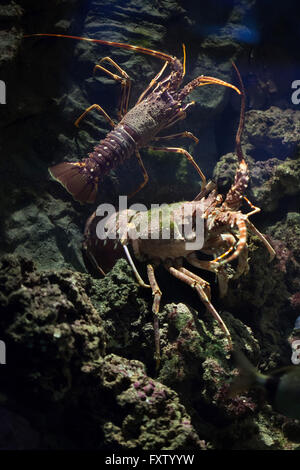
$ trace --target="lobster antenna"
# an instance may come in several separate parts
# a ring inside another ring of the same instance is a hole
[[[232,62],[232,66],[233,66],[238,77],[239,82],[241,90],[241,100],[240,117],[239,124],[236,136],[236,153],[238,157],[239,162],[245,161],[244,157],[241,144],[241,137],[244,129],[245,115],[246,100],[245,95],[245,90],[242,78],[238,69],[234,62]]]
[[[133,50],[139,52],[149,55],[157,57],[162,60],[169,62],[176,60],[173,56],[168,55],[164,53],[153,50],[139,46],[130,45],[128,44],[110,41],[106,41],[102,40],[76,36],[47,33],[38,33],[36,34],[24,35],[23,37],[27,38],[36,37],[53,37],[66,38],[85,41],[90,42],[101,44],[103,45],[114,46],[129,50]]]
[[[186,48],[184,43],[182,44],[183,52],[183,77],[184,77],[186,69]]]

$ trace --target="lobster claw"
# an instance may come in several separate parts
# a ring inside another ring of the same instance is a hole
[[[98,238],[96,232],[96,225],[102,219],[94,212],[87,221],[84,232],[84,240],[82,245],[83,253],[88,269],[92,263],[92,265],[97,272],[104,276],[109,272],[120,258],[125,257],[125,254],[119,239],[111,239],[107,238],[103,239]]]

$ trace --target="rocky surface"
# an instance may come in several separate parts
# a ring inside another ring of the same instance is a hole
[[[246,116],[246,121],[244,139],[244,147],[250,171],[251,178],[249,183],[248,196],[252,203],[259,206],[265,212],[274,212],[279,206],[282,200],[289,196],[291,201],[298,195],[300,186],[299,181],[299,132],[300,112],[289,109],[284,111],[276,107],[272,107],[265,111],[247,111]],[[236,155],[232,152],[221,157],[214,170],[214,178],[218,183],[219,189],[224,191],[228,189],[234,177],[237,161]]]
[[[258,405],[253,394],[226,400],[226,392],[230,379],[237,374],[227,352],[222,333],[208,314],[199,313],[183,304],[167,304],[160,315],[162,354],[161,367],[157,378],[146,372],[153,370],[153,327],[143,317],[146,304],[137,289],[125,261],[120,261],[104,280],[93,280],[89,276],[69,271],[44,271],[40,274],[31,262],[22,257],[11,255],[1,258],[1,332],[6,344],[9,359],[1,379],[1,403],[5,419],[2,425],[1,448],[75,448],[167,450],[201,450],[213,448],[236,448],[236,432],[240,435],[238,448],[278,449],[287,446],[289,442],[270,417],[270,409],[265,405]],[[236,344],[254,359],[260,354],[259,345],[250,328],[227,312],[222,315],[231,331]],[[146,352],[143,343],[149,335],[149,329],[152,336]],[[115,308],[114,316],[108,307],[108,297]],[[13,434],[5,423],[13,423]],[[133,313],[138,319],[130,325]],[[113,296],[118,294],[119,302],[114,302]],[[113,291],[108,296],[108,285]],[[74,415],[78,423],[74,427]],[[122,332],[118,339],[117,329]]]

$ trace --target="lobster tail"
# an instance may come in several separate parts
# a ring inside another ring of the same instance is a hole
[[[68,192],[72,195],[75,200],[81,203],[93,203],[96,197],[98,188],[98,178],[91,174],[86,167],[85,162],[78,163],[63,162],[50,168],[49,167],[49,172],[52,177],[63,185]]]

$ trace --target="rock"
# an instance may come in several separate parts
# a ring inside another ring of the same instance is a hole
[[[105,392],[113,396],[116,402],[116,407],[118,411],[117,420],[105,422],[103,428],[106,443],[114,448],[131,449],[155,450],[196,449],[201,450],[205,448],[205,444],[201,441],[191,423],[191,419],[175,392],[156,380],[147,377],[143,364],[138,361],[130,361],[114,355],[107,355],[102,370],[102,382]]]
[[[300,173],[299,152],[292,157],[288,157],[283,161],[276,156],[294,155],[296,147],[296,140],[295,128],[291,127],[290,133],[284,134],[280,145],[276,129],[272,135],[272,125],[267,133],[267,126],[263,129],[258,126],[257,135],[258,140],[266,141],[265,146],[259,143],[255,146],[248,143],[254,141],[248,133],[246,144],[244,147],[245,157],[248,164],[250,178],[248,188],[245,194],[253,204],[259,206],[263,212],[274,212],[285,197],[298,195],[300,184]],[[219,190],[223,192],[227,192],[234,180],[234,177],[237,166],[237,158],[235,154],[230,153],[223,156],[217,164],[214,171],[214,178],[218,183]],[[271,155],[271,148],[277,148],[278,150],[274,157],[255,161],[255,158],[258,156],[257,149],[260,149],[268,155]],[[274,126],[280,128],[280,117]],[[293,116],[296,123],[296,112],[293,112]],[[246,123],[248,118],[251,111],[246,114]],[[283,118],[283,127],[286,125]]]
[[[299,145],[300,115],[300,111],[295,111],[291,109],[283,110],[275,106],[271,106],[268,110],[251,110],[247,112],[245,122],[245,130],[244,139],[252,145],[252,155],[257,160],[264,160],[275,157],[281,159],[288,157],[292,157],[297,151]]]
[[[14,383],[25,394],[33,394],[41,400],[58,401],[70,394],[74,385],[74,378],[80,369],[84,361],[98,359],[104,352],[105,338],[101,321],[99,315],[91,303],[85,291],[88,285],[88,280],[85,275],[70,271],[38,273],[32,262],[20,256],[7,255],[1,259],[1,316],[0,320],[2,337],[5,342],[8,353],[7,383],[10,387]],[[44,370],[43,364],[49,364]]]

